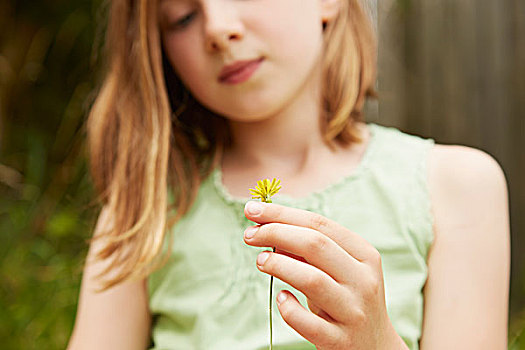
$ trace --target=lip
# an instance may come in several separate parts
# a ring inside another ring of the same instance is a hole
[[[249,79],[257,69],[260,65],[264,59],[262,56],[261,58],[250,60],[237,61],[232,64],[224,66],[218,78],[219,82],[229,84],[235,84],[243,82]]]

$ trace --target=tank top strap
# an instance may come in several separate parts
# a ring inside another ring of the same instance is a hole
[[[431,203],[428,182],[428,170],[429,152],[435,144],[434,139],[422,137],[403,132],[395,128],[370,123],[370,127],[374,129],[375,137],[375,149],[368,164],[370,175],[379,179],[387,185],[384,189],[392,192],[392,196],[402,210],[402,215],[408,227],[409,234],[413,235],[413,241],[418,252],[426,259],[429,246],[433,240],[433,218],[431,212]]]

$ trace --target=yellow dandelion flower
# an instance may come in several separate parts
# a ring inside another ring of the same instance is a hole
[[[261,202],[272,203],[271,196],[275,195],[281,188],[280,184],[281,181],[274,178],[270,183],[270,179],[259,180],[255,189],[248,189],[252,195],[252,199],[261,199]]]

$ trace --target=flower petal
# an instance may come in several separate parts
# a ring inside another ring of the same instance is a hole
[[[263,180],[264,184],[266,193],[270,192],[269,191],[269,179],[265,179]]]
[[[279,187],[274,189],[270,192],[270,196],[271,194],[272,196],[278,192],[281,188],[282,187]]]
[[[260,191],[252,189],[249,189],[249,192],[255,195],[262,195],[262,193]]]

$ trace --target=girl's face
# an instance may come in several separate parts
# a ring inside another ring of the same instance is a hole
[[[239,121],[260,120],[281,110],[315,78],[319,82],[318,75],[323,41],[322,22],[333,13],[326,4],[336,0],[160,0],[160,22],[163,44],[169,60],[178,76],[199,102],[211,110],[230,119]],[[235,63],[240,63],[245,69],[224,79]]]

